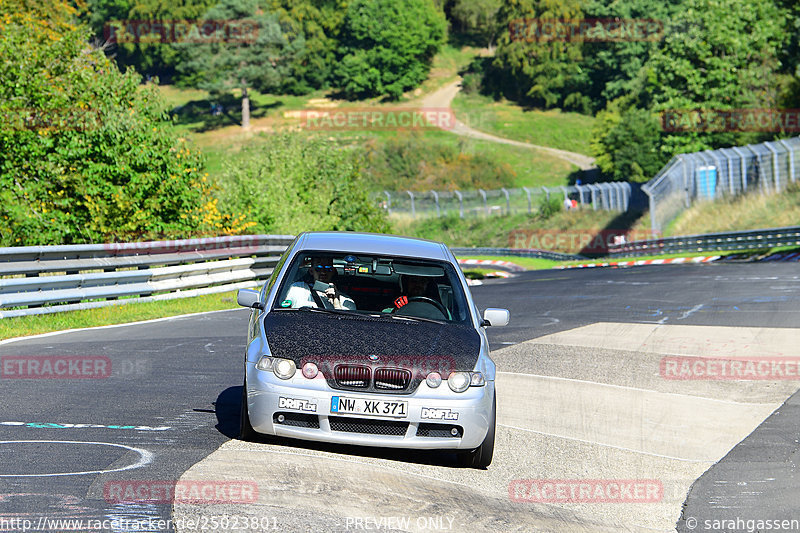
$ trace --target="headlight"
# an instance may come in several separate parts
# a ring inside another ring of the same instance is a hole
[[[448,379],[448,384],[452,391],[459,393],[464,391],[470,386],[471,378],[471,373],[467,372],[452,372]]]
[[[271,357],[264,355],[266,356],[262,356],[256,365],[256,369],[264,371],[271,371],[273,366],[273,360]]]
[[[310,379],[314,379],[318,374],[318,368],[316,364],[312,362],[306,362],[302,368],[302,373],[305,378]]]
[[[287,359],[275,359],[273,365],[273,371],[277,377],[286,380],[290,379],[294,375],[296,370],[296,366],[295,362]]]
[[[436,388],[441,385],[442,381],[441,375],[437,372],[431,372],[426,379],[426,384],[431,388]]]

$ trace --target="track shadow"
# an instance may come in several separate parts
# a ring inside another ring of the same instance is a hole
[[[592,258],[604,257],[608,255],[608,245],[612,243],[615,236],[625,236],[626,241],[639,240],[646,237],[639,235],[631,235],[631,231],[633,226],[644,213],[640,210],[629,209],[628,211],[620,213],[613,219],[602,229],[597,231],[592,237],[588,244],[579,251],[579,254],[585,257]]]

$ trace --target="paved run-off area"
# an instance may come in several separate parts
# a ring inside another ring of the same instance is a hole
[[[249,479],[258,483],[260,497],[257,504],[221,506],[213,511],[205,505],[175,504],[174,518],[226,513],[276,517],[277,523],[292,530],[356,530],[359,524],[392,526],[416,532],[440,528],[453,531],[673,531],[689,488],[695,480],[768,417],[798,387],[795,381],[674,380],[662,375],[662,358],[674,356],[760,358],[789,357],[800,344],[800,330],[781,328],[746,328],[645,324],[597,323],[516,344],[493,353],[498,365],[498,429],[494,463],[485,471],[455,468],[447,455],[395,451],[355,450],[293,441],[259,442],[230,441],[185,472],[183,480]],[[660,495],[629,503],[568,503],[553,494],[549,503],[531,501],[547,494],[529,492],[531,484],[515,484],[514,480],[541,480],[535,487],[545,488],[547,481],[594,480],[601,483],[652,482],[661,489]]]

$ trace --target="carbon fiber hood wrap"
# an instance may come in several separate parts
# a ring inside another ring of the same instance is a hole
[[[307,361],[314,361],[328,377],[335,365],[352,364],[380,367],[404,368],[412,371],[415,384],[430,372],[437,371],[446,379],[450,372],[456,370],[473,370],[480,352],[480,336],[471,325],[441,324],[418,321],[327,314],[304,311],[275,311],[267,314],[264,319],[265,334],[273,356],[294,360],[299,367]]]

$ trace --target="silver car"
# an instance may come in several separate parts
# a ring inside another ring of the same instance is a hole
[[[396,236],[346,232],[316,232],[300,234],[279,260],[270,279],[261,290],[240,289],[237,303],[252,309],[246,353],[240,437],[247,440],[260,434],[345,444],[420,449],[449,449],[457,451],[464,465],[483,469],[491,463],[495,438],[495,365],[490,356],[484,327],[507,325],[510,313],[504,309],[486,309],[481,318],[453,253],[442,243]]]

